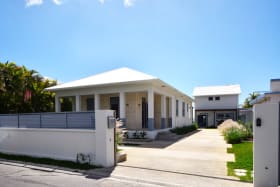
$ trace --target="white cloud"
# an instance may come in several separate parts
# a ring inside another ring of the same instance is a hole
[[[54,4],[59,5],[63,4],[62,3],[62,0],[52,0]]]
[[[37,5],[38,7],[38,5],[42,5],[44,0],[25,0],[26,6],[27,7],[29,7]],[[52,0],[52,2],[56,5],[61,5],[62,4],[62,0]]]
[[[25,0],[26,4],[26,7],[28,7],[36,5],[41,5],[43,2],[43,0]]]
[[[134,6],[134,4],[135,0],[123,0],[123,2],[124,6],[128,8],[129,7]]]
[[[106,3],[105,2],[105,0],[97,0],[102,4]]]

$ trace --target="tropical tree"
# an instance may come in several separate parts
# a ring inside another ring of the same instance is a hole
[[[254,92],[248,95],[250,96],[246,98],[243,105],[243,108],[252,108],[252,104],[251,106],[250,102],[256,99],[259,95],[258,93]]]
[[[51,86],[56,85],[56,81],[51,80],[43,78],[37,71],[33,70],[29,70],[23,66],[18,66],[13,62],[0,63],[0,113],[8,113],[31,112],[45,112],[54,110],[54,93],[49,92],[43,90],[46,88]]]

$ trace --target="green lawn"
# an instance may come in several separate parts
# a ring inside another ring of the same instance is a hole
[[[80,164],[75,162],[62,160],[58,160],[47,158],[40,158],[28,156],[20,155],[13,155],[2,153],[0,153],[0,158],[2,158],[8,160],[13,160],[32,163],[38,164],[42,164],[56,166],[68,168],[75,169],[80,169],[84,170],[93,169],[97,167],[92,165],[86,164]]]
[[[245,169],[249,171],[247,174],[247,176],[239,177],[241,181],[243,181],[252,182],[253,178],[251,176],[251,172],[253,169],[253,143],[251,142],[243,142],[239,144],[232,144],[232,148],[228,148],[228,153],[234,153],[235,157],[235,162],[229,162],[227,163],[228,171],[228,175],[232,176],[236,176],[234,173],[234,169]]]

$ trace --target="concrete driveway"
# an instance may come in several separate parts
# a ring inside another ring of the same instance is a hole
[[[226,148],[230,146],[225,143],[222,137],[216,129],[202,129],[191,135],[183,137],[177,141],[156,141],[144,144],[138,147],[132,147],[126,146],[121,148],[128,154],[128,158],[126,162],[120,163],[115,167],[111,168],[102,168],[90,171],[90,174],[94,175],[109,176],[114,178],[149,184],[153,186],[178,187],[244,187],[250,187],[254,186],[250,183],[239,182],[236,178],[227,176],[226,161],[234,161],[234,155],[226,153]]]
[[[127,161],[117,165],[121,166],[139,168],[150,169],[160,171],[165,171],[184,174],[190,174],[200,176],[215,177],[229,179],[235,179],[232,177],[227,176],[227,172],[226,161],[234,161],[234,154],[228,154],[226,149],[230,146],[224,140],[217,129],[200,129],[199,131],[191,135],[184,137],[176,142],[172,141],[156,141],[147,143],[137,147],[127,146],[121,147],[127,154]]]

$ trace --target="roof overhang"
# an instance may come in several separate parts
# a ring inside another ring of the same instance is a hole
[[[130,81],[113,83],[101,84],[95,84],[82,86],[68,87],[62,87],[64,88],[56,87],[52,87],[44,89],[47,91],[51,91],[56,92],[73,90],[78,89],[94,88],[107,87],[114,86],[114,87],[118,86],[131,85],[152,84],[151,85],[156,87],[160,89],[165,89],[169,92],[171,92],[178,97],[181,97],[192,102],[194,101],[193,98],[190,97],[172,86],[165,82],[157,78],[153,79],[136,81]]]
[[[280,95],[280,91],[276,92],[267,92],[259,96],[255,99],[250,102],[251,106],[252,105],[264,102],[268,100],[269,100],[271,95]]]

